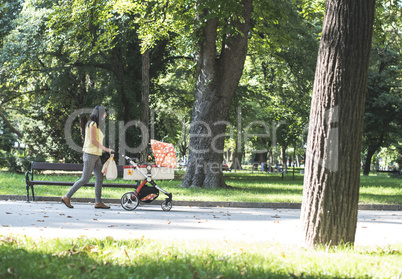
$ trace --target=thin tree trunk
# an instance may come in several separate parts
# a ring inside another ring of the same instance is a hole
[[[147,49],[142,55],[142,88],[143,86],[141,103],[142,109],[141,120],[143,124],[147,129],[147,134],[146,132],[145,138],[142,138],[142,143],[144,146],[148,146],[149,138],[149,104],[150,84],[149,75],[150,63],[149,50]],[[140,151],[140,162],[147,162],[148,150],[147,147]]]
[[[234,170],[241,170],[242,168],[242,167],[241,163],[243,154],[242,149],[243,149],[241,145],[242,145],[242,142],[240,140],[236,140],[236,145],[234,151],[232,155],[232,163],[230,168]]]
[[[286,152],[287,146],[283,146],[281,149],[281,153],[282,167],[283,165],[282,170],[283,172],[287,172],[287,161]]]
[[[363,174],[364,175],[368,176],[370,172],[371,166],[371,162],[372,158],[375,153],[375,150],[374,150],[369,147],[364,165]]]
[[[366,159],[364,165],[363,175],[369,175],[371,167],[371,163],[372,157],[378,149],[382,146],[384,138],[384,134],[381,134],[381,135],[378,140],[378,143],[374,145],[369,145],[368,147]]]
[[[375,0],[326,0],[326,12],[317,64],[311,108],[306,156],[306,173],[304,179],[304,189],[301,218],[304,226],[305,241],[308,246],[325,245],[337,245],[343,243],[354,243],[356,229],[360,179],[360,155],[362,142],[363,119],[369,58],[374,17]]]

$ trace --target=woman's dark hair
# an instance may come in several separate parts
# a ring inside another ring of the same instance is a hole
[[[101,121],[103,116],[106,111],[106,108],[102,106],[96,106],[92,112],[89,118],[87,125],[88,128],[91,122],[95,122],[98,129],[100,126],[100,121]]]

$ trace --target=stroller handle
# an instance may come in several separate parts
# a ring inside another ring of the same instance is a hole
[[[130,157],[126,156],[123,154],[120,155],[127,160],[132,161],[132,159]],[[114,156],[119,157],[119,153],[114,151],[112,151],[111,154],[116,155]]]

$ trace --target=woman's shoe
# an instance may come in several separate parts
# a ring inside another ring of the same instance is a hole
[[[62,201],[68,208],[72,208],[74,207],[70,204],[70,200],[71,200],[69,197],[65,196],[64,195],[61,199],[61,203]]]
[[[95,203],[95,208],[104,209],[110,209],[110,206],[108,206],[102,203],[103,202],[97,202],[99,203]]]

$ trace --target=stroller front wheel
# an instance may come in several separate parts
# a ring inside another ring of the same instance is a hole
[[[128,192],[123,195],[121,199],[121,206],[126,210],[131,211],[135,209],[138,205],[139,203],[139,199],[137,195],[133,192]]]
[[[161,207],[163,210],[164,211],[170,211],[172,207],[172,202],[167,199],[166,200],[162,202]]]

